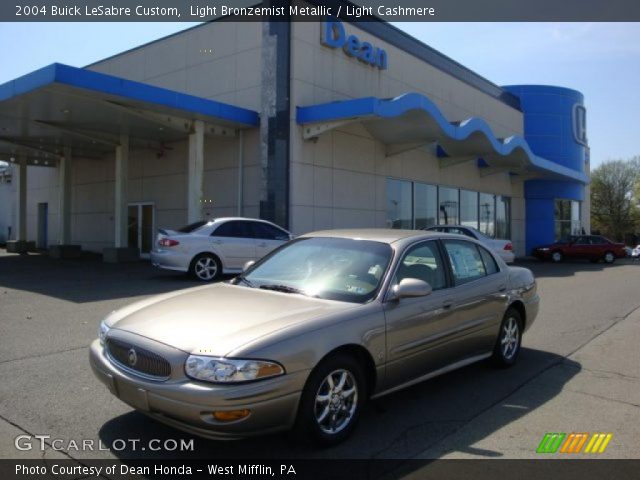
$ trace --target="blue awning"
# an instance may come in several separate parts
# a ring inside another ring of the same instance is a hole
[[[496,137],[488,123],[480,118],[470,118],[460,122],[449,122],[435,104],[425,96],[415,93],[409,93],[392,99],[369,97],[301,107],[297,107],[297,123],[305,127],[306,136],[313,135],[314,127],[325,124],[318,132],[330,128],[330,124],[340,125],[355,121],[362,123],[372,136],[387,145],[414,145],[436,143],[441,157],[476,158],[479,168],[492,167],[519,175],[532,175],[588,183],[589,179],[586,174],[568,168],[534,154],[523,136],[512,136],[502,140]]]
[[[111,151],[119,135],[125,133],[130,135],[132,147],[156,146],[182,139],[189,133],[193,121],[200,120],[207,123],[209,134],[233,135],[236,130],[257,127],[259,123],[258,113],[248,109],[102,73],[60,64],[53,64],[1,85],[0,86],[0,159],[20,153],[35,157],[41,151],[55,156],[64,147],[73,147],[75,155],[99,158],[103,152]]]

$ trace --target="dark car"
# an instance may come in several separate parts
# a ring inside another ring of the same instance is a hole
[[[616,243],[602,236],[596,235],[582,235],[578,236],[571,236],[560,240],[554,244],[537,247],[533,251],[533,256],[541,260],[550,260],[557,263],[562,261],[566,258],[581,258],[588,259],[593,262],[597,262],[601,259],[608,263],[613,263],[616,258],[624,258],[626,254],[623,243]]]

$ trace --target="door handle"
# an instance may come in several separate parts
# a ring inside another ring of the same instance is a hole
[[[445,300],[444,302],[443,300],[442,307],[443,309],[447,310],[451,308],[453,304],[453,301],[451,300]]]
[[[257,245],[260,247],[265,247],[267,246],[266,242],[262,242]]]
[[[218,245],[223,243],[222,240],[214,240],[213,242],[214,244],[218,244]]]
[[[507,290],[506,285],[500,285],[499,288],[499,292],[505,292]]]

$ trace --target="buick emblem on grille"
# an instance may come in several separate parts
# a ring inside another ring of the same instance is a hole
[[[138,358],[137,359],[137,354],[134,348],[131,348],[128,353],[128,362],[131,367],[133,367],[136,365]]]

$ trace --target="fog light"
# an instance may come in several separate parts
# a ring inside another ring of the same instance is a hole
[[[213,416],[217,421],[228,422],[232,421],[239,420],[246,417],[250,414],[250,410],[246,409],[241,410],[219,411],[213,412]]]

